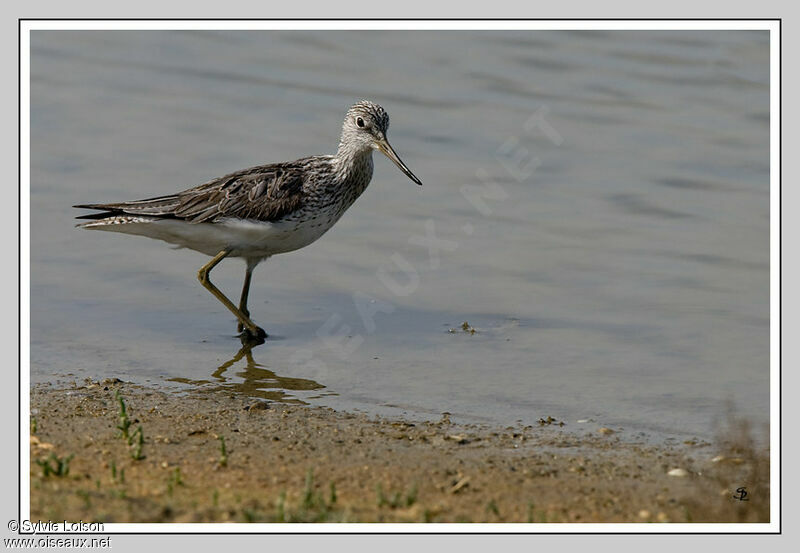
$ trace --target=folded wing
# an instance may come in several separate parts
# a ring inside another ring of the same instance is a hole
[[[102,219],[122,214],[163,218],[174,218],[193,223],[213,222],[230,217],[268,221],[278,220],[301,208],[303,204],[303,167],[306,159],[293,162],[260,166],[238,171],[176,194],[134,201],[117,203],[77,205],[73,207],[100,210],[104,212],[77,217],[81,219]]]

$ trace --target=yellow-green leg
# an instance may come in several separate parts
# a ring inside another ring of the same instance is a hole
[[[246,273],[241,295],[239,307],[240,312],[249,318],[250,313],[247,307],[250,285],[252,274],[255,264],[252,264],[248,259]],[[242,322],[239,322],[238,327],[238,331],[241,332],[245,328]]]
[[[230,254],[230,250],[223,250],[211,259],[211,261],[200,269],[198,273],[198,278],[203,286],[208,290],[234,314],[239,321],[243,328],[247,329],[248,333],[254,337],[263,339],[267,337],[265,331],[253,323],[249,316],[236,307],[209,279],[209,273],[217,264]]]

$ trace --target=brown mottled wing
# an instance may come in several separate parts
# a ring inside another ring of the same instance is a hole
[[[293,162],[258,166],[238,171],[176,194],[142,200],[109,204],[88,204],[74,207],[104,210],[111,213],[94,214],[81,217],[95,219],[121,213],[183,219],[193,223],[212,222],[228,217],[269,221],[278,220],[303,206],[303,182],[304,170],[314,158],[304,158]]]
[[[200,186],[178,194],[178,203],[173,212],[173,216],[195,223],[212,222],[229,217],[267,221],[277,220],[299,209],[303,204],[303,173],[301,164],[295,162],[256,167],[225,176]]]

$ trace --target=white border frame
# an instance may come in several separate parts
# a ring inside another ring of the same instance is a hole
[[[260,523],[235,524],[213,523],[134,523],[107,523],[101,535],[147,533],[290,533],[295,534],[332,533],[666,533],[776,533],[780,531],[781,510],[780,387],[780,225],[781,129],[780,78],[781,28],[778,20],[435,20],[141,20],[20,20],[20,28],[20,317],[20,520],[30,518],[30,451],[28,441],[30,433],[30,86],[30,32],[36,30],[766,30],[770,31],[770,378],[771,522],[766,524],[736,524],[675,523],[658,525],[634,523],[549,524],[495,523],[420,523],[402,524],[388,523],[314,524]]]

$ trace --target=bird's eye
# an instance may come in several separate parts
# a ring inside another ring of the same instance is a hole
[[[364,121],[362,117],[358,117],[356,120],[356,122],[357,126],[363,128],[365,125]]]

